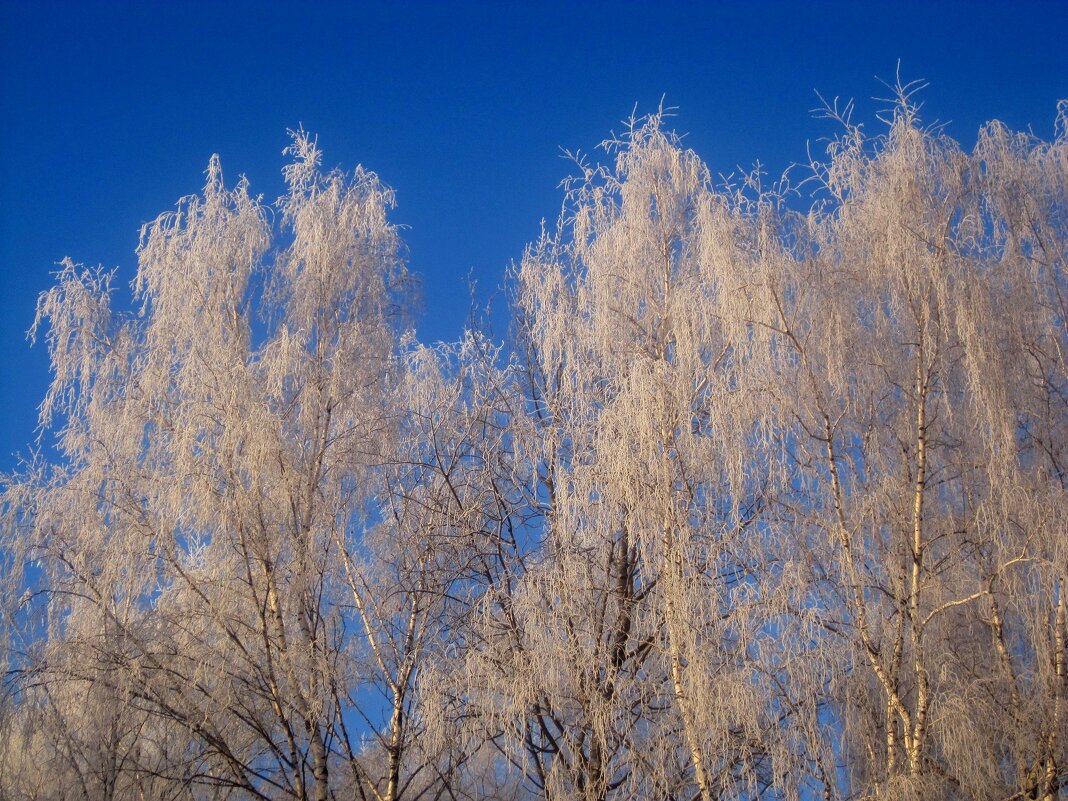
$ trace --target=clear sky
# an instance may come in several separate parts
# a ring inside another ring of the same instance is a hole
[[[0,118],[4,122],[0,192],[0,471],[9,469],[34,436],[36,408],[47,382],[47,351],[24,342],[36,301],[60,258],[119,268],[120,301],[134,272],[138,227],[200,187],[210,154],[218,152],[229,181],[244,173],[268,201],[280,195],[286,129],[299,125],[318,133],[327,166],[366,165],[398,191],[395,221],[406,225],[411,268],[422,276],[425,300],[418,331],[424,341],[458,337],[469,308],[466,275],[474,276],[483,302],[501,286],[507,266],[559,207],[558,181],[570,172],[559,148],[591,150],[633,110],[655,110],[662,97],[680,109],[674,125],[716,173],[760,160],[777,174],[830,129],[812,118],[815,92],[857,98],[862,118],[873,116],[885,91],[875,77],[892,79],[899,58],[904,78],[927,78],[926,116],[950,122],[947,131],[969,146],[980,124],[992,118],[1051,137],[1057,99],[1068,97],[1068,1],[1040,3],[716,3],[619,2],[611,3],[366,3],[18,2],[0,0]]]

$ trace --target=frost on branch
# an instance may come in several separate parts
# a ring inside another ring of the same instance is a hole
[[[4,665],[0,793],[4,798],[571,799],[586,801],[756,799],[1058,799],[1068,786],[1068,539],[1068,270],[1068,144],[1062,103],[1053,142],[989,123],[970,152],[921,117],[914,85],[898,85],[877,134],[852,120],[850,103],[825,110],[840,131],[800,184],[768,183],[760,171],[722,181],[665,126],[664,112],[630,120],[600,166],[580,157],[560,214],[509,274],[514,326],[507,347],[469,330],[454,343],[425,346],[404,330],[412,297],[389,191],[371,171],[325,172],[315,138],[294,132],[284,196],[267,208],[242,179],[229,189],[214,158],[203,190],[143,228],[133,314],[113,311],[112,274],[64,262],[34,324],[53,361],[53,380],[41,408],[42,436],[57,435],[57,463],[38,457],[4,483],[0,559]]]

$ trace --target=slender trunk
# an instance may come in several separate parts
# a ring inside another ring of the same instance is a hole
[[[403,751],[404,703],[399,686],[394,692],[394,707],[390,722],[390,738],[387,750],[388,763],[387,789],[382,801],[397,801],[401,762]]]
[[[670,525],[665,525],[661,536],[668,579],[664,588],[666,626],[673,693],[679,712],[687,745],[694,771],[694,776],[702,801],[712,801],[712,795],[702,748],[697,736],[689,695],[685,687],[683,673],[683,658],[684,644],[674,596],[683,588],[682,559]]]
[[[1058,581],[1058,601],[1054,624],[1054,665],[1055,696],[1051,727],[1047,737],[1047,747],[1041,801],[1055,801],[1057,794],[1057,784],[1059,769],[1057,758],[1059,750],[1058,743],[1063,739],[1065,691],[1068,678],[1066,662],[1066,627],[1068,627],[1068,609],[1066,609],[1065,588],[1063,581]]]
[[[916,380],[917,402],[916,427],[916,472],[914,490],[911,553],[912,559],[909,592],[909,613],[911,624],[913,655],[913,670],[916,687],[915,721],[909,751],[909,773],[914,778],[920,774],[922,763],[922,748],[926,733],[926,719],[928,704],[929,680],[923,660],[922,626],[920,616],[919,601],[925,544],[923,537],[923,522],[927,469],[927,426],[926,403],[929,386],[929,375],[925,373],[924,350],[921,344],[917,357]]]
[[[328,756],[322,734],[318,725],[315,721],[309,720],[308,725],[313,766],[313,775],[315,782],[314,796],[316,801],[327,801],[329,788]]]

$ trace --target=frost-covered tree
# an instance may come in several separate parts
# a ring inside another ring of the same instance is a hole
[[[922,127],[909,87],[899,87],[884,134],[870,138],[848,120],[826,163],[813,163],[818,192],[808,209],[750,180],[741,189],[712,187],[706,168],[651,118],[632,125],[609,169],[581,165],[558,226],[531,247],[516,272],[516,341],[530,412],[515,437],[536,471],[531,497],[540,547],[491,593],[480,644],[466,655],[474,711],[532,793],[548,798],[824,796],[830,798],[1054,798],[1065,785],[1065,513],[1065,265],[1068,237],[1064,120],[1053,144],[988,125],[970,155],[936,129]]]
[[[558,227],[529,248],[516,273],[517,340],[530,413],[516,430],[516,445],[536,468],[530,504],[538,516],[539,550],[521,565],[522,575],[494,588],[477,647],[469,650],[465,668],[475,682],[470,707],[487,720],[494,741],[535,792],[547,798],[756,797],[785,775],[781,712],[777,700],[791,680],[780,670],[789,650],[770,647],[789,630],[789,543],[772,531],[766,516],[783,472],[766,446],[772,414],[764,405],[769,377],[749,362],[755,339],[745,320],[751,260],[760,256],[761,214],[714,190],[706,166],[662,129],[660,115],[632,121],[626,138],[608,145],[616,158],[612,168],[594,168],[581,160]]]
[[[477,738],[461,738],[451,725],[460,714],[444,674],[456,653],[468,646],[469,620],[507,543],[512,499],[507,495],[512,467],[508,423],[515,404],[509,371],[500,368],[499,348],[473,332],[456,344],[435,347],[409,346],[398,400],[403,411],[402,427],[381,474],[381,520],[370,527],[358,550],[343,549],[346,578],[366,648],[354,674],[349,704],[375,732],[370,746],[361,747],[359,736],[367,740],[368,725],[343,728],[343,749],[355,764],[376,763],[382,778],[373,773],[363,776],[365,787],[360,796],[388,801],[411,798],[463,797],[461,773],[482,744]],[[387,712],[381,725],[374,725],[374,707],[383,702]],[[360,700],[371,689],[376,701]]]
[[[135,317],[110,312],[110,275],[66,262],[53,289],[41,297],[37,317],[52,356],[54,379],[42,407],[42,423],[59,425],[60,466],[38,467],[8,488],[10,536],[4,542],[15,564],[31,559],[41,571],[25,580],[41,587],[50,646],[31,668],[39,681],[89,683],[129,700],[126,704],[189,739],[181,761],[164,768],[183,787],[233,788],[254,797],[328,798],[339,735],[353,674],[350,664],[375,638],[357,627],[348,556],[362,551],[360,540],[380,489],[376,477],[399,429],[398,315],[403,309],[406,279],[396,230],[386,219],[393,197],[372,172],[321,173],[315,142],[299,131],[289,151],[295,160],[284,170],[289,192],[277,203],[286,243],[273,251],[266,210],[244,182],[226,188],[217,158],[212,160],[205,189],[144,228],[134,288],[142,307]]]
[[[757,326],[772,331],[782,357],[773,395],[794,420],[782,442],[798,468],[787,502],[810,559],[810,584],[820,591],[827,649],[837,664],[828,677],[828,739],[841,738],[838,754],[849,780],[836,784],[843,797],[916,798],[1055,798],[1066,779],[1065,569],[1068,522],[1062,459],[1068,418],[1065,365],[1068,145],[1063,134],[1053,144],[1011,132],[995,122],[982,130],[973,153],[919,120],[913,86],[899,86],[883,135],[872,137],[832,108],[845,132],[830,145],[828,162],[813,165],[825,202],[791,225],[790,256],[764,266]]]
[[[133,314],[112,311],[112,274],[65,262],[39,304],[35,333],[45,338],[54,372],[40,415],[59,455],[4,479],[0,531],[0,640],[6,674],[0,704],[0,799],[122,798],[679,800],[748,799],[1055,801],[1068,789],[1068,104],[1062,104],[1053,142],[990,123],[970,151],[921,119],[912,86],[900,86],[877,136],[831,105],[840,132],[804,184],[767,186],[758,174],[723,183],[664,126],[664,113],[633,119],[601,168],[580,157],[559,218],[512,269],[513,352],[472,331],[450,344],[426,347],[404,332],[411,292],[387,187],[367,170],[323,172],[315,140],[294,133],[286,192],[271,211],[242,181],[228,189],[213,158],[203,191],[143,228]]]

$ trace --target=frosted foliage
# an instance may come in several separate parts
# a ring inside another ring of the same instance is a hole
[[[990,125],[971,154],[920,122],[908,88],[902,86],[885,134],[870,139],[847,119],[825,162],[811,164],[820,199],[804,217],[790,210],[787,185],[762,191],[755,175],[738,186],[714,187],[704,166],[653,118],[634,121],[624,139],[607,143],[616,163],[599,169],[580,159],[559,223],[531,247],[515,272],[517,339],[534,426],[517,431],[517,447],[538,469],[531,495],[544,544],[485,599],[479,646],[463,658],[468,703],[533,794],[556,798],[789,797],[971,798],[1052,797],[1065,780],[1064,480],[1065,410],[1065,141],[1046,143]]]
[[[884,135],[871,140],[850,123],[830,149],[831,161],[815,170],[831,197],[820,218],[809,218],[805,235],[774,298],[782,313],[765,324],[782,332],[796,358],[779,393],[797,418],[786,443],[799,466],[792,493],[798,529],[811,545],[812,577],[826,588],[825,606],[839,609],[834,629],[850,650],[839,685],[844,759],[852,775],[849,787],[881,797],[1053,798],[1065,777],[1065,611],[1065,423],[1065,256],[1068,243],[1066,145],[1009,133],[997,122],[984,129],[971,155],[939,132],[921,128],[908,87],[902,87]]]
[[[302,132],[294,136],[297,165],[287,171],[292,193],[281,201],[283,242],[272,253],[267,211],[243,182],[226,189],[217,157],[209,165],[205,189],[143,229],[135,288],[142,307],[138,317],[108,317],[108,275],[64,263],[56,288],[41,297],[38,320],[46,329],[56,377],[42,408],[42,424],[61,420],[66,467],[32,470],[32,507],[12,505],[14,564],[28,558],[40,566],[50,638],[39,662],[40,686],[85,687],[90,694],[117,694],[135,711],[120,741],[142,731],[179,733],[189,744],[166,766],[129,754],[130,772],[179,781],[192,795],[228,786],[250,795],[326,798],[346,693],[383,675],[357,669],[373,636],[356,629],[353,580],[371,568],[349,565],[362,556],[365,524],[380,515],[376,479],[402,423],[400,346],[393,318],[406,286],[396,230],[385,218],[393,196],[369,173],[320,175],[313,145]],[[15,480],[8,486],[9,501],[29,491]],[[269,302],[265,325],[253,322],[260,302]],[[379,779],[361,768],[357,781],[372,785]],[[51,688],[40,703],[55,703]]]
[[[544,553],[485,621],[487,646],[468,657],[468,668],[482,687],[490,687],[485,713],[499,720],[501,746],[541,792],[561,798],[645,797],[696,792],[701,797],[754,793],[774,778],[766,773],[766,754],[757,748],[778,712],[764,684],[776,677],[779,666],[751,661],[763,640],[790,628],[784,614],[792,590],[779,565],[791,546],[758,519],[785,472],[768,446],[776,421],[769,417],[759,337],[746,324],[762,222],[731,197],[715,192],[703,163],[651,118],[634,121],[625,139],[608,145],[616,157],[614,168],[589,169],[571,185],[559,226],[530,248],[516,272],[519,333],[536,424],[523,445],[540,467],[535,495],[545,529]],[[502,628],[501,611],[515,620]]]
[[[921,119],[913,85],[899,85],[876,134],[853,122],[851,105],[824,109],[838,132],[799,184],[769,183],[759,170],[722,181],[654,113],[605,143],[606,165],[577,156],[558,218],[509,271],[513,327],[506,348],[478,330],[430,347],[405,330],[414,296],[388,190],[371,171],[324,171],[316,139],[293,132],[285,195],[269,207],[242,180],[228,188],[213,157],[203,191],[143,228],[132,314],[113,301],[113,274],[63,261],[33,326],[52,359],[53,379],[41,406],[41,449],[55,443],[55,463],[38,454],[4,482],[0,550],[0,639],[6,675],[0,711],[0,798],[576,801],[802,801],[1056,801],[1068,789],[1068,103],[1061,103],[1053,142],[988,123],[970,151]]]

